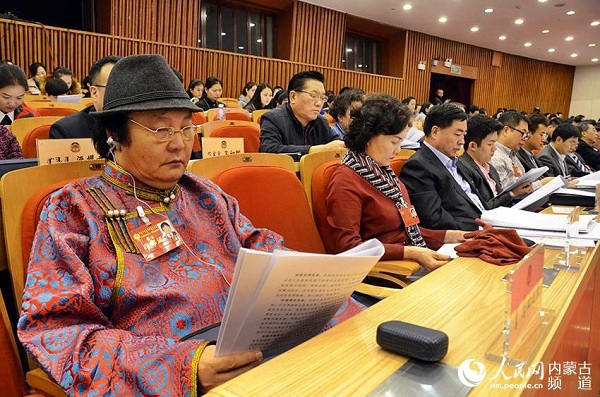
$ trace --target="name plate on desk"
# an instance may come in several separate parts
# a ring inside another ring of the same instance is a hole
[[[37,152],[39,161],[39,165],[43,165],[94,160],[101,159],[95,148],[91,138],[78,138],[74,139],[37,139]]]
[[[202,137],[202,152],[203,158],[215,157],[225,155],[240,154],[244,153],[244,139],[240,137],[239,138],[225,137]]]

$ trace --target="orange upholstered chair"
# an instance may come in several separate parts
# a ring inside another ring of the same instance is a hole
[[[257,110],[253,111],[251,117],[252,117],[252,121],[258,123],[260,126],[260,121],[263,114],[273,109],[259,109],[261,110]]]
[[[22,146],[23,158],[37,158],[37,147],[36,143],[37,139],[49,139],[49,134],[51,125],[43,125],[35,128],[27,133],[24,138]]]
[[[207,118],[206,117],[205,112],[193,112],[192,115],[192,120],[193,124],[198,125],[202,125],[207,122]]]
[[[0,191],[5,241],[10,272],[17,308],[21,306],[23,290],[27,265],[35,231],[41,210],[49,195],[73,179],[95,175],[101,173],[103,166],[103,162],[93,161],[80,162],[48,165],[28,168],[7,173],[0,181]],[[31,370],[26,373],[26,380],[30,387],[50,396],[67,396],[60,387],[39,368],[29,362]]]
[[[330,126],[334,125],[335,123],[335,119],[328,113],[324,113],[323,115],[327,120]]]
[[[220,109],[216,108],[211,108],[206,112],[207,116],[207,121],[216,121],[220,110],[222,110],[224,114],[226,120],[236,120],[251,121],[250,113],[247,110],[239,108],[224,108]]]
[[[390,162],[390,166],[396,175],[397,176],[399,176],[402,168],[410,156],[412,156],[415,152],[414,150],[408,149],[402,149],[398,155]]]
[[[79,110],[72,108],[66,107],[62,107],[56,106],[58,107],[42,107],[35,109],[39,112],[40,116],[66,116],[77,112]]]
[[[267,153],[257,153],[215,157],[197,161],[187,168],[192,172],[210,178],[226,192],[238,200],[241,213],[248,217],[256,227],[267,228],[276,232],[284,237],[286,247],[299,251],[321,253],[325,252],[311,214],[307,199],[300,180],[296,177],[294,164],[291,157]]]
[[[219,98],[219,101],[225,104],[226,108],[233,108],[242,109],[242,106],[238,103],[238,99],[234,98]]]
[[[232,122],[226,121],[226,123],[217,127],[218,128],[211,129],[208,134],[205,130],[204,136],[217,137],[240,137],[244,139],[244,152],[249,153],[255,153],[259,151],[260,143],[260,129],[257,123],[245,124],[237,124]]]

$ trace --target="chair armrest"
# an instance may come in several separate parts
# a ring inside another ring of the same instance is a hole
[[[400,289],[377,286],[364,283],[361,283],[356,289],[355,291],[375,298],[382,299],[386,298],[399,291]]]
[[[390,260],[388,261],[380,261],[373,267],[372,271],[377,272],[384,272],[404,276],[408,276],[413,274],[419,270],[420,266],[418,262],[411,260]]]
[[[37,368],[26,373],[26,380],[28,384],[33,390],[41,392],[46,395],[57,397],[67,397],[67,395],[59,385],[53,380],[40,368]]]

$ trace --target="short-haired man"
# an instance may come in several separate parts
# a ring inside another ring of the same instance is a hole
[[[438,88],[434,97],[431,102],[432,102],[434,106],[436,105],[440,105],[446,103],[444,100],[444,90]]]
[[[528,125],[529,120],[528,117],[515,111],[507,111],[500,116],[499,120],[503,125],[503,129],[499,132],[496,144],[496,150],[490,162],[496,169],[500,177],[500,181],[503,186],[508,186],[512,184],[525,173],[525,169],[516,154],[523,146],[529,134]]]
[[[577,153],[581,155],[587,165],[595,170],[600,170],[600,152],[595,147],[595,146],[600,138],[594,124],[582,122],[578,127],[581,132],[581,137],[577,149]]]
[[[337,96],[332,106],[329,111],[329,114],[334,118],[335,123],[331,128],[334,133],[342,140],[348,130],[351,120],[351,112],[356,109],[360,108],[365,99],[365,94],[363,90],[352,88],[346,90],[341,94]]]
[[[570,175],[565,160],[565,158],[577,144],[581,134],[575,126],[569,123],[563,123],[556,128],[553,133],[551,142],[536,156],[539,162],[549,168],[548,174],[552,176],[557,176],[561,175],[566,177]]]
[[[425,120],[424,129],[425,136],[423,144],[419,150],[409,158],[402,169],[400,177],[408,189],[411,200],[415,206],[423,226],[432,229],[443,229],[476,230],[478,226],[475,221],[485,208],[480,198],[467,178],[468,174],[463,164],[459,163],[456,154],[463,147],[465,134],[467,130],[467,114],[455,105],[451,104],[444,104],[433,107]]]
[[[530,183],[525,183],[515,188],[511,191],[502,193],[503,187],[500,182],[499,175],[493,166],[489,163],[496,149],[495,144],[498,136],[498,132],[502,130],[503,126],[500,122],[489,116],[483,115],[474,115],[467,120],[467,133],[465,137],[465,151],[459,160],[465,167],[468,171],[468,178],[472,179],[478,194],[487,208],[490,209],[502,206],[510,206],[514,202],[515,198],[529,193],[533,191]]]
[[[50,131],[50,138],[62,139],[67,138],[92,138],[92,129],[96,127],[97,122],[90,114],[91,112],[100,111],[102,110],[104,99],[104,92],[110,72],[115,64],[119,61],[120,57],[116,56],[107,56],[97,61],[91,68],[89,72],[89,78],[91,83],[89,89],[93,104],[80,111],[71,115],[64,117],[52,125]]]
[[[344,142],[330,129],[327,119],[319,114],[323,105],[327,98],[324,87],[325,78],[319,71],[304,71],[293,76],[288,84],[289,104],[279,107],[264,114],[261,119],[260,151],[274,153],[298,153],[302,155],[312,152],[335,149],[344,147]]]
[[[541,166],[535,158],[534,151],[538,152],[546,142],[548,134],[547,133],[547,127],[549,126],[550,122],[547,117],[539,113],[533,113],[529,118],[528,126],[529,134],[528,138],[523,142],[523,146],[518,150],[517,155],[526,172],[533,168],[539,168]]]

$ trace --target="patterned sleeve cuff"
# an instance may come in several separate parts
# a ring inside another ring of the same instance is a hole
[[[212,344],[215,344],[215,341],[205,340],[199,344],[194,354],[190,370],[190,397],[197,397],[199,394],[199,388],[198,375],[198,367],[201,355],[206,347]]]

